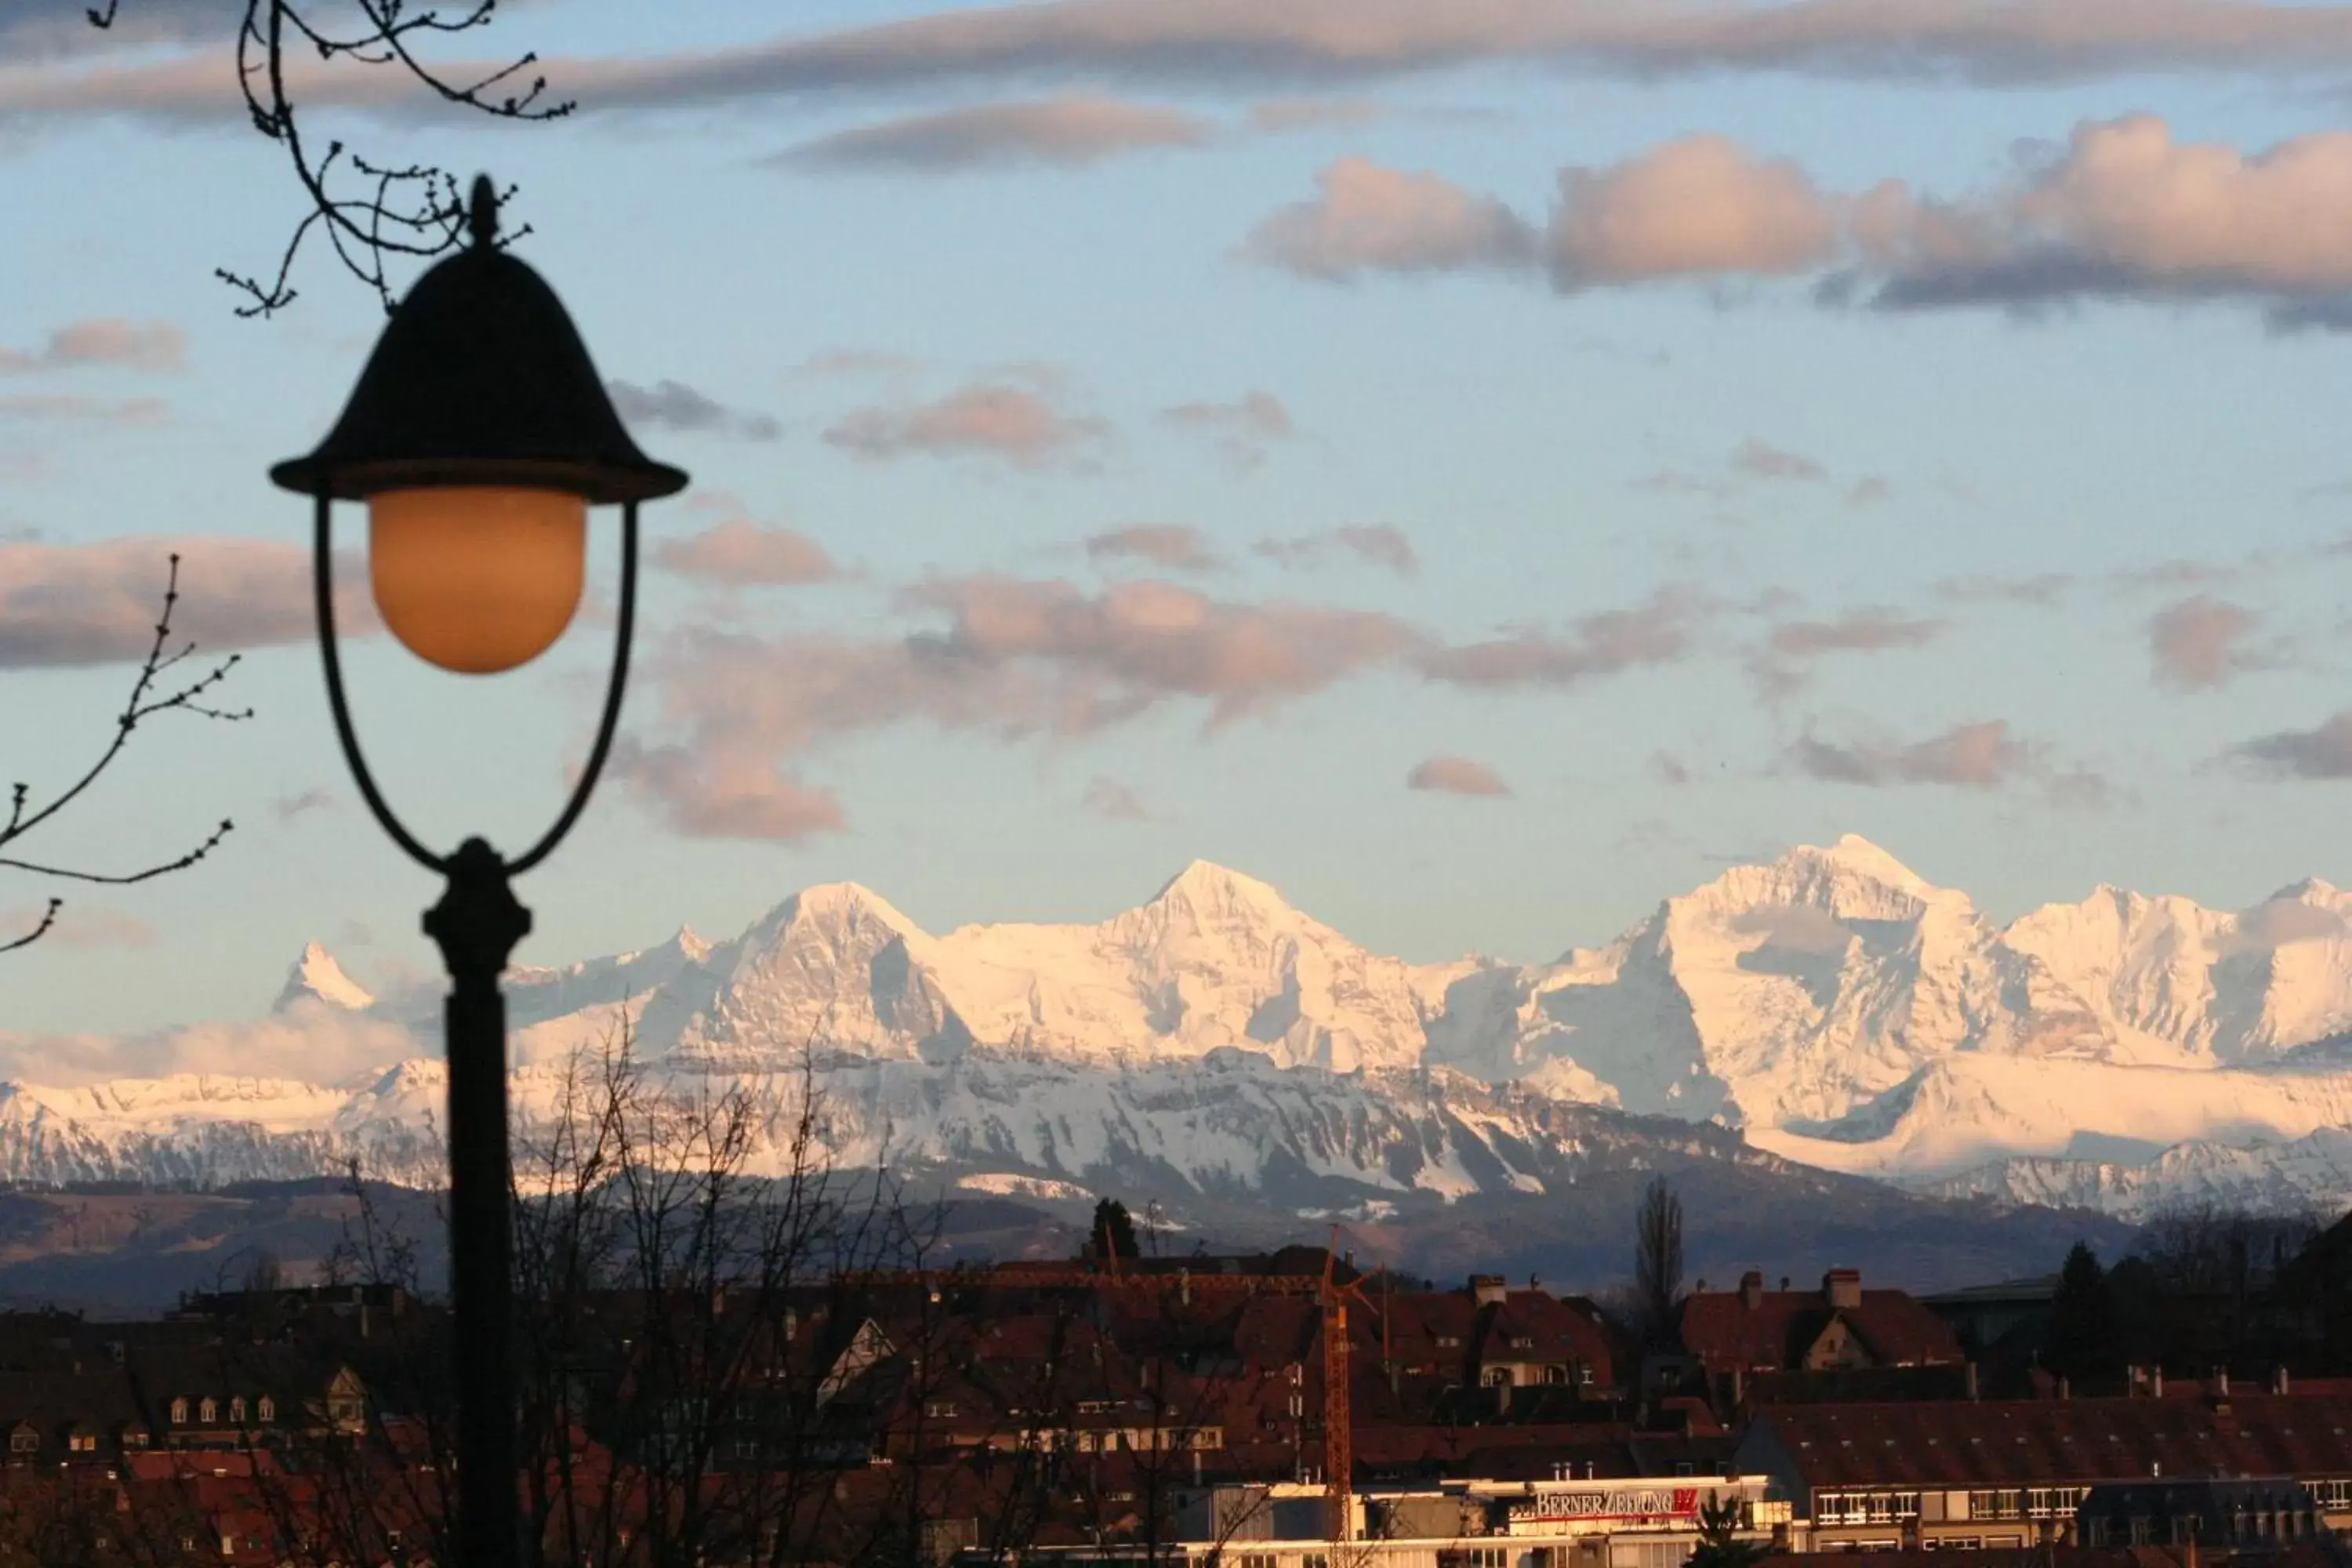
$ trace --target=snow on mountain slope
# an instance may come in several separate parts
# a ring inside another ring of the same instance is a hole
[[[2327,1127],[2291,1141],[2241,1147],[2204,1140],[2179,1143],[2141,1162],[2013,1158],[1996,1162],[1917,1186],[1932,1195],[1990,1198],[2007,1203],[2094,1209],[2126,1220],[2141,1221],[2168,1210],[2205,1205],[2276,1213],[2340,1214],[2352,1206],[2352,1129]]]
[[[2136,1170],[2177,1145],[2279,1146],[2352,1121],[2352,1059],[2311,1044],[2352,1029],[2352,896],[2312,880],[2234,914],[2108,888],[2003,925],[1852,836],[1727,872],[1658,907],[1612,942],[1528,966],[1481,959],[1427,966],[1370,952],[1243,873],[1195,861],[1143,904],[1095,924],[985,923],[934,935],[874,891],[848,882],[803,889],[733,939],[711,943],[688,931],[644,951],[509,977],[517,1086],[630,1030],[644,1058],[710,1081],[782,1081],[810,1058],[848,1107],[890,1104],[894,1134],[960,1161],[1011,1151],[1054,1180],[1061,1159],[1161,1161],[1202,1181],[1260,1158],[1180,1091],[1233,1052],[1352,1107],[1357,1074],[1417,1074],[1454,1106],[1515,1084],[1544,1103],[1572,1101],[1749,1128],[1758,1145],[1840,1170],[1915,1181],[1943,1180],[2005,1158]],[[33,1165],[83,1159],[58,1136],[221,1140],[232,1124],[425,1160],[431,1089],[420,1064],[384,1068],[391,1057],[436,1054],[436,1008],[372,996],[315,946],[297,963],[269,1023],[269,1053],[238,1055],[234,1025],[183,1030],[188,1061],[289,1060],[288,1045],[340,1029],[334,1060],[388,1075],[329,1116],[294,1089],[287,1111],[220,1118],[137,1089],[121,1114],[66,1113],[51,1090],[28,1091]],[[1239,1078],[1247,1138],[1287,1140],[1309,1110]],[[1024,1071],[1051,1091],[1056,1122],[991,1109]],[[2019,1184],[2113,1184],[2123,1176],[2018,1166]],[[848,1147],[879,1149],[887,1138],[844,1132]]]
[[[1695,1152],[1777,1170],[1781,1164],[1712,1128],[1685,1133],[1436,1071],[1336,1075],[1316,1067],[1285,1068],[1255,1053],[1223,1049],[1197,1060],[1114,1072],[1035,1056],[972,1055],[942,1063],[842,1057],[819,1077],[818,1142],[825,1157],[849,1167],[984,1173],[998,1185],[1016,1180],[1239,1196],[1283,1207],[1365,1190],[1454,1199],[1482,1193],[1545,1192],[1599,1161],[1654,1161],[1663,1152]],[[103,1179],[219,1184],[335,1173],[355,1158],[368,1175],[425,1187],[440,1182],[444,1153],[436,1131],[446,1079],[437,1062],[400,1063],[340,1092],[291,1084],[178,1079],[72,1092],[0,1085],[0,1180],[43,1184]],[[741,1090],[761,1113],[744,1170],[772,1174],[789,1167],[802,1080],[784,1074],[706,1072],[676,1063],[648,1072],[648,1090],[691,1105]],[[520,1068],[513,1077],[519,1178],[527,1184],[543,1138],[562,1122],[569,1071],[547,1065]]]
[[[2352,1124],[2352,1071],[2306,1073],[2139,1067],[2082,1059],[2025,1061],[1965,1053],[1934,1062],[1899,1087],[1841,1120],[1806,1129],[1750,1129],[1750,1142],[1790,1159],[1858,1174],[1922,1178],[1952,1174],[1986,1161],[1988,1152],[2062,1157],[2089,1150],[2134,1149],[2148,1158],[2172,1143],[2194,1140],[2250,1143],[2303,1137],[2322,1129]]]

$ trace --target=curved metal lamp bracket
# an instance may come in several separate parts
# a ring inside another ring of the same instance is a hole
[[[331,500],[328,487],[322,485],[314,500],[314,591],[328,694],[338,737],[358,788],[374,817],[404,852],[425,868],[447,876],[465,849],[450,856],[437,855],[407,829],[383,797],[365,761],[348,707],[341,668],[333,596]],[[624,699],[633,637],[638,551],[638,508],[634,500],[624,506],[623,550],[615,651],[597,735],[572,795],[554,823],[527,853],[504,866],[507,875],[519,875],[538,866],[560,845],[583,814],[609,755]]]

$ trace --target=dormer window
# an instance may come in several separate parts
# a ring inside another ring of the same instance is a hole
[[[208,1426],[215,1425],[218,1419],[218,1412],[216,1401],[210,1397],[205,1397],[201,1402],[199,1408],[199,1424]]]
[[[266,1424],[275,1422],[275,1411],[274,1401],[268,1396],[265,1395],[259,1399],[257,1406],[257,1415],[260,1422]]]
[[[241,1426],[246,1422],[247,1413],[246,1401],[243,1396],[236,1396],[231,1399],[229,1409],[229,1419],[232,1424]]]
[[[175,1398],[171,1405],[171,1421],[174,1426],[184,1425],[189,1421],[189,1404],[185,1398]]]

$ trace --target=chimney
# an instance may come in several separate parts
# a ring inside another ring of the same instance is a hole
[[[1743,1306],[1751,1310],[1760,1308],[1764,1292],[1764,1279],[1759,1270],[1749,1270],[1742,1275],[1739,1284],[1739,1293]]]
[[[1849,1310],[1859,1309],[1862,1303],[1861,1276],[1857,1269],[1842,1268],[1829,1270],[1823,1277],[1822,1290],[1832,1310]]]
[[[2274,1366],[2270,1392],[2277,1395],[2286,1395],[2291,1392],[2289,1373],[2284,1363]]]
[[[1477,1305],[1481,1306],[1503,1304],[1507,1296],[1507,1284],[1504,1277],[1499,1275],[1472,1275],[1469,1281],[1470,1289]]]
[[[2219,1398],[2225,1400],[2231,1396],[2231,1375],[2228,1368],[2225,1366],[2217,1368],[2215,1376],[2216,1393]]]

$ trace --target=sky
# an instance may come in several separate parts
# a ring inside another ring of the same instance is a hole
[[[298,68],[306,132],[383,163],[427,161],[516,183],[517,250],[562,292],[641,444],[695,476],[684,497],[649,508],[637,662],[615,763],[575,836],[520,889],[537,923],[518,961],[551,963],[656,943],[683,924],[724,938],[804,884],[859,880],[934,931],[989,919],[1097,920],[1142,900],[1193,858],[1237,867],[1376,951],[1537,960],[1601,941],[1731,863],[1856,831],[2001,919],[2110,883],[2239,908],[2307,875],[2352,881],[2346,573],[2352,568],[2352,6],[2153,0],[1790,0],[1748,5],[1564,0],[1044,0],[1024,6],[509,0],[489,27],[430,42],[448,71],[530,50],[572,116],[545,125],[489,122],[362,67]],[[81,0],[16,0],[0,17],[0,768],[38,807],[107,747],[177,550],[180,631],[237,665],[205,698],[243,720],[158,714],[88,795],[0,857],[113,870],[172,859],[236,824],[200,865],[137,887],[83,889],[0,867],[0,942],[69,898],[51,936],[0,961],[0,1033],[100,1037],[261,1014],[308,942],[379,985],[433,971],[416,915],[437,893],[358,805],[331,732],[308,605],[308,510],[265,476],[324,434],[383,321],[378,300],[314,246],[297,258],[289,308],[249,321],[215,271],[271,272],[304,197],[236,101],[230,0],[124,0],[114,30],[89,29]],[[342,514],[357,720],[386,791],[425,837],[520,847],[551,818],[591,731],[611,637],[617,529],[599,514],[585,609],[551,654],[499,679],[436,675],[367,625],[362,510]]]

